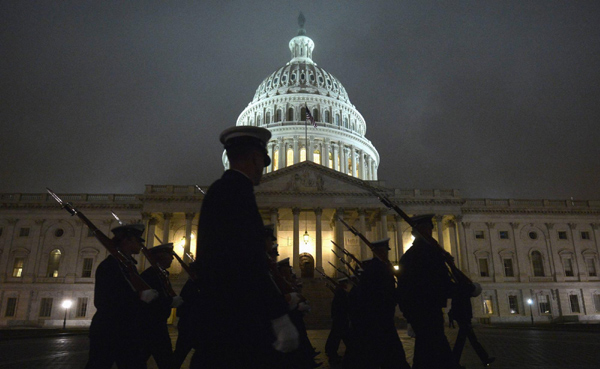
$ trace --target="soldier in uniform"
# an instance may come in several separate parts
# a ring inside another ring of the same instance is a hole
[[[158,297],[158,291],[151,289],[139,293],[135,291],[127,278],[122,264],[110,254],[97,268],[95,275],[94,304],[97,310],[92,320],[90,328],[90,343],[89,358],[86,369],[110,369],[115,362],[119,368],[135,369],[146,368],[146,362],[143,356],[142,328],[144,323],[141,318],[141,312],[145,305]],[[133,254],[139,254],[144,241],[142,237],[144,226],[140,224],[120,226],[111,230],[114,235],[112,241],[116,248],[134,264]]]
[[[248,126],[231,127],[222,133],[220,139],[225,148],[230,167],[221,178],[212,184],[203,200],[198,229],[197,260],[199,298],[194,310],[198,323],[197,331],[198,347],[192,359],[191,368],[277,368],[281,352],[293,351],[298,345],[298,332],[288,316],[288,304],[270,276],[265,247],[264,225],[256,202],[253,187],[259,184],[264,168],[271,162],[265,146],[271,135],[269,131],[263,128]]]
[[[415,240],[412,246],[402,257],[400,261],[400,274],[398,280],[398,294],[400,308],[416,334],[413,369],[454,369],[460,367],[453,358],[450,346],[444,332],[444,321],[443,310],[454,289],[454,285],[448,268],[446,264],[446,254],[437,243],[430,243],[425,237],[431,238],[433,229],[432,214],[412,217],[415,227],[413,234]]]
[[[325,347],[325,352],[331,365],[339,364],[343,358],[338,353],[340,342],[344,339],[349,326],[348,307],[348,293],[350,284],[348,278],[340,278],[335,288],[331,306],[331,313],[332,325]]]
[[[362,317],[358,322],[356,329],[359,340],[362,344],[360,364],[362,368],[394,368],[409,369],[410,367],[406,359],[405,352],[398,335],[394,320],[396,305],[396,297],[394,271],[388,257],[389,247],[389,237],[372,243],[374,258],[364,266],[364,271],[360,277],[358,300],[358,311]]]
[[[199,291],[196,283],[191,278],[186,281],[180,293],[184,302],[181,306],[177,308],[177,316],[179,319],[177,325],[178,336],[173,354],[173,369],[179,369],[182,365],[192,348],[196,347],[196,334],[195,329],[202,329],[196,322],[196,316],[194,310],[199,298]],[[189,264],[190,269],[195,270],[196,267],[195,262]]]
[[[148,285],[159,292],[159,297],[143,308],[143,315],[145,323],[143,328],[144,348],[144,355],[147,361],[151,355],[153,357],[159,369],[171,369],[173,352],[167,325],[167,321],[171,314],[172,308],[180,306],[183,301],[180,296],[171,296],[168,289],[172,291],[168,277],[168,273],[167,269],[171,266],[173,259],[173,243],[168,243],[151,248],[148,251],[154,259],[160,270],[152,266],[146,269],[141,275]],[[165,286],[166,282],[169,286]]]

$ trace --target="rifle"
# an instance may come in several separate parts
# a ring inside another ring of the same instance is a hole
[[[357,263],[357,265],[361,268],[363,267],[361,261],[357,259],[354,255],[345,249],[341,247],[336,243],[332,240],[331,241],[334,246],[341,250],[344,254],[344,255],[348,256]]]
[[[162,286],[169,296],[173,297],[177,296],[172,287],[169,280],[168,273],[164,268],[157,263],[153,256],[145,245],[141,245],[141,250],[144,255],[151,265],[151,267],[156,270],[162,285]],[[112,210],[111,213],[115,219],[119,222],[120,225],[125,225],[116,214]]]
[[[372,252],[373,248],[372,243],[354,227],[345,222],[342,218],[338,217],[338,220],[347,227],[349,231],[360,238],[371,250]]]
[[[204,195],[206,195],[206,193],[200,186],[196,184],[195,187],[195,188],[199,190],[199,192],[200,192]]]
[[[335,287],[334,287],[328,283],[325,284],[325,285],[329,290],[335,294]]]
[[[115,245],[113,241],[101,231],[82,213],[77,210],[72,204],[65,202],[55,193],[51,189],[47,188],[47,192],[60,204],[61,208],[65,209],[73,216],[77,215],[88,227],[99,241],[116,260],[120,263],[125,276],[131,286],[136,292],[140,293],[146,290],[152,289],[141,277],[138,272],[136,267],[131,258],[122,253]]]
[[[341,257],[332,249],[331,250],[334,254],[354,275],[358,276],[358,274],[357,270],[352,267],[349,262],[348,262]]]
[[[416,229],[414,221],[403,211],[395,204],[384,195],[380,193],[374,188],[370,187],[369,189],[371,193],[375,195],[384,205],[390,209],[392,209],[409,224],[418,235],[431,245],[437,245],[439,249],[443,254],[445,259],[446,264],[450,270],[450,274],[457,283],[464,284],[473,284],[472,280],[467,276],[455,265],[454,260],[450,253],[444,250],[440,244],[434,239],[432,237],[423,235]]]
[[[348,279],[353,285],[357,285],[356,284],[352,279],[351,276],[342,270],[338,268],[333,264],[330,262],[328,262],[333,268],[348,278]]]
[[[197,276],[195,272],[189,267],[189,265],[184,262],[174,250],[172,254],[173,255],[175,259],[179,262],[183,269],[185,270],[189,277],[192,281],[197,282]],[[160,244],[163,244],[162,240],[155,234],[154,235],[154,236]],[[185,253],[187,257],[194,262],[194,258],[188,253]]]
[[[330,282],[333,283],[334,286],[337,287],[339,283],[334,279],[326,275],[325,273],[318,269],[315,269],[315,270]]]

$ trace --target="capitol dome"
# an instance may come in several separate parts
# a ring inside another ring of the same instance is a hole
[[[272,137],[268,145],[269,154],[273,160],[270,166],[265,169],[267,173],[307,160],[364,180],[376,180],[379,163],[379,153],[366,137],[366,124],[362,116],[351,103],[345,88],[338,79],[315,63],[312,58],[315,45],[312,39],[306,36],[304,25],[304,18],[301,13],[298,34],[289,41],[291,60],[264,79],[257,89],[252,101],[240,115],[236,123],[237,126],[247,125],[264,127],[271,131]],[[311,123],[307,125],[306,111],[307,106],[315,122],[316,127]],[[228,169],[228,161],[224,152],[223,165]]]

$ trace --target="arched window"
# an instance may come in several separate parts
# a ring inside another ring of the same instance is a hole
[[[47,273],[47,277],[51,277],[55,278],[58,277],[58,272],[60,261],[61,256],[61,252],[59,249],[55,249],[50,252],[48,263]]]
[[[328,167],[333,169],[333,156],[331,152],[329,154],[328,163]]]
[[[278,122],[282,121],[282,110],[280,109],[279,108],[276,112],[276,116],[275,121]]]
[[[273,171],[279,169],[279,149],[278,149],[274,151],[273,156]]]
[[[303,107],[301,109],[301,120],[305,122],[306,122],[306,109],[307,108]]]
[[[313,161],[318,164],[321,164],[321,155],[319,150],[315,150],[313,153]]]
[[[325,111],[324,116],[325,114],[325,122],[327,123],[331,123],[330,115],[329,111]]]
[[[271,123],[271,116],[270,112],[267,112],[266,115],[265,119],[265,123],[267,124]]]
[[[287,150],[286,157],[286,166],[290,166],[294,164],[294,153],[292,148],[290,148]]]
[[[533,267],[534,276],[539,277],[537,276],[542,277],[545,275],[544,270],[543,261],[541,253],[538,251],[533,251],[531,254],[532,265]]]
[[[319,113],[318,109],[313,109],[313,117],[315,121],[319,121]]]
[[[307,155],[306,148],[304,147],[302,147],[300,151],[300,162],[302,162],[307,160]]]
[[[256,126],[260,126],[261,124],[261,116],[259,115],[257,115],[256,120]]]
[[[293,121],[294,119],[294,110],[293,108],[289,108],[288,110],[288,114],[287,121]]]
[[[344,126],[345,128],[349,128],[348,123],[348,119],[346,116],[344,119]]]
[[[339,126],[340,124],[340,116],[341,115],[337,114],[335,116],[335,122],[334,120],[335,125]]]

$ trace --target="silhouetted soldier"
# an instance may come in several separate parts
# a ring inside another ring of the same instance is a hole
[[[444,318],[442,308],[445,307],[454,287],[448,268],[445,263],[445,255],[438,245],[427,242],[421,235],[428,237],[432,236],[433,225],[432,220],[433,214],[413,217],[417,233],[413,229],[414,243],[400,259],[400,274],[398,280],[398,292],[400,308],[416,334],[413,369],[442,369],[459,367],[453,358],[450,346],[444,332]]]
[[[477,283],[472,284],[466,284],[459,287],[452,298],[451,309],[448,315],[451,320],[455,320],[458,323],[459,329],[453,349],[453,354],[456,362],[459,363],[465,343],[467,338],[484,366],[488,366],[495,361],[495,357],[490,357],[484,348],[478,340],[473,330],[471,321],[473,317],[472,311],[471,298],[481,295],[481,286]]]
[[[331,306],[331,311],[332,325],[325,347],[325,353],[327,354],[329,362],[333,365],[340,363],[342,358],[338,353],[340,343],[344,338],[347,332],[349,326],[348,305],[348,293],[350,285],[348,278],[340,278],[335,288]]]
[[[151,289],[146,290],[140,293],[136,292],[128,280],[121,264],[114,256],[110,255],[98,265],[95,275],[94,304],[97,310],[92,320],[89,334],[90,342],[89,358],[86,369],[110,369],[115,362],[119,368],[135,369],[146,368],[146,362],[143,355],[142,328],[144,324],[141,314],[143,306],[158,297],[158,291]],[[133,254],[139,254],[144,241],[142,237],[144,226],[140,224],[120,226],[111,230],[114,235],[112,241],[115,246],[123,255],[134,263]]]
[[[298,332],[288,316],[288,306],[283,296],[271,278],[265,248],[264,226],[256,202],[253,186],[258,185],[264,169],[271,162],[265,146],[271,135],[269,131],[263,128],[248,126],[227,128],[219,137],[225,147],[230,167],[221,178],[212,184],[203,200],[198,229],[198,256],[197,261],[199,300],[194,312],[198,319],[198,347],[192,359],[191,368],[269,368],[277,366],[276,360],[281,356],[275,351],[288,352],[294,350],[298,344]]]
[[[162,270],[152,266],[146,269],[141,275],[144,280],[153,288],[159,292],[159,297],[155,300],[143,307],[143,315],[145,323],[142,331],[142,335],[144,340],[144,355],[147,361],[151,355],[154,359],[159,369],[171,369],[172,363],[172,345],[168,330],[167,321],[171,314],[172,308],[180,306],[183,301],[179,296],[171,296],[165,286],[165,282],[169,284],[167,269],[171,266],[173,259],[173,244],[169,243],[150,248],[148,251],[154,259],[156,263]]]
[[[178,334],[174,352],[173,353],[173,369],[179,369],[185,360],[192,348],[196,347],[197,343],[197,331],[203,328],[197,322],[197,318],[194,313],[194,309],[198,302],[200,296],[197,285],[192,279],[188,279],[182,289],[180,295],[184,302],[181,306],[177,308],[177,313],[178,321],[177,326]],[[195,262],[189,265],[190,269],[195,270],[196,267]]]

